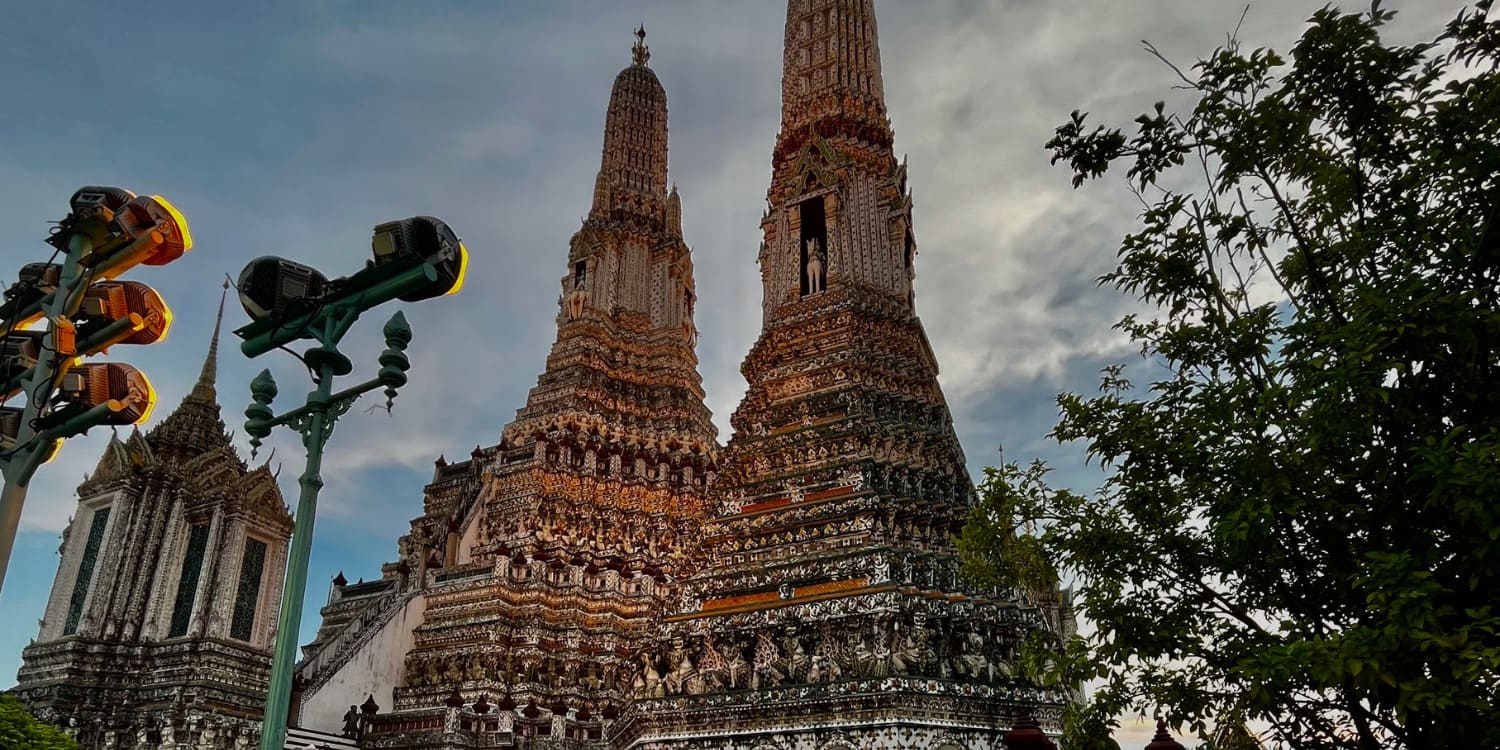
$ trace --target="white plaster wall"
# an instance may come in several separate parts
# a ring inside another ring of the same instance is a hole
[[[386,621],[376,633],[317,690],[303,699],[299,725],[305,728],[338,734],[343,725],[343,717],[351,705],[361,705],[368,695],[373,695],[383,711],[391,709],[393,688],[404,684],[404,658],[414,645],[414,629],[423,623],[425,611],[425,596],[419,594],[411,599],[404,608]]]
[[[483,513],[471,512],[461,538],[455,561],[456,566],[468,565],[472,560],[472,550],[478,544],[480,525],[479,520]]]

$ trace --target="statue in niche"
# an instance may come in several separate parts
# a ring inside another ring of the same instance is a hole
[[[679,639],[672,650],[669,659],[673,666],[664,679],[667,694],[681,694],[688,689],[689,683],[697,679],[695,670],[690,657],[685,648],[680,647],[681,640]]]
[[[823,256],[823,251],[817,239],[812,238],[806,241],[806,266],[805,270],[808,293],[812,294],[824,291],[826,279],[824,274],[825,268],[825,262]]]
[[[753,669],[751,677],[751,689],[759,689],[763,687],[776,687],[787,677],[776,667],[782,659],[782,655],[768,632],[759,630],[755,635],[756,641]]]
[[[727,661],[717,649],[711,636],[704,635],[702,639],[702,654],[700,658],[698,679],[706,688],[715,690],[720,689],[724,686],[724,678],[728,666]]]
[[[650,656],[643,654],[641,657],[642,669],[635,679],[633,686],[638,697],[647,698],[657,698],[664,697],[665,692],[663,688],[661,676],[656,669]]]
[[[804,681],[809,664],[809,657],[795,626],[789,626],[784,630],[783,641],[783,649],[785,656],[785,672],[787,679],[798,682]]]
[[[737,643],[731,643],[732,656],[726,666],[725,671],[731,689],[738,689],[744,677],[750,670],[750,665],[745,658],[741,645]]]
[[[575,266],[572,280],[571,289],[566,298],[566,309],[569,320],[575,320],[581,317],[588,299],[587,280],[587,261],[579,261]]]

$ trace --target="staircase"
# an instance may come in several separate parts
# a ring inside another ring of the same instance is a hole
[[[309,729],[288,726],[284,750],[308,750],[312,748],[316,750],[358,750],[358,742],[350,738]]]

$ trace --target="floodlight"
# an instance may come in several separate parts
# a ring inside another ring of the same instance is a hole
[[[251,261],[243,270],[237,282],[238,295],[245,310],[254,321],[281,320],[309,309],[324,295],[328,285],[326,277],[315,268],[274,256],[263,256]]]
[[[113,322],[134,314],[141,318],[141,328],[116,343],[151,344],[163,340],[169,331],[173,318],[172,313],[156,290],[144,283],[133,281],[109,281],[91,285],[85,293],[84,299],[76,316],[80,322],[77,333],[79,338],[85,338]]]
[[[404,257],[414,256],[432,264],[438,272],[437,280],[416,290],[399,296],[400,300],[412,302],[458,292],[462,285],[467,265],[467,251],[462,242],[446,223],[434,217],[420,216],[382,224],[375,226],[372,244],[376,266],[384,265]]]
[[[101,423],[120,425],[141,424],[147,420],[155,406],[156,393],[144,374],[128,364],[111,362],[83,364],[72,369],[62,377],[57,393],[57,399],[74,408],[54,410],[54,414],[89,410],[108,403],[112,415],[105,418]]]

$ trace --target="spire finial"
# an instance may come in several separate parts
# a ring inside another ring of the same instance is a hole
[[[226,276],[218,307],[214,329],[200,375],[191,392],[190,397],[208,401],[216,401],[216,393],[215,389],[217,368],[217,358],[225,301],[230,284]]]
[[[633,60],[634,64],[644,66],[649,60],[650,56],[649,47],[645,45],[646,31],[642,23],[634,33],[637,40],[632,48]]]

